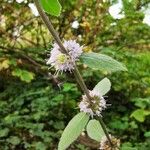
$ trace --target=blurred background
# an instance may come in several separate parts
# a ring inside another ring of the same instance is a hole
[[[81,98],[81,93],[78,86],[75,82],[73,75],[68,73],[60,75],[57,82],[52,77],[48,75],[48,72],[54,73],[53,68],[49,71],[45,61],[48,57],[53,40],[38,14],[33,1],[27,0],[0,0],[0,93],[0,150],[53,150],[57,149],[57,144],[63,130],[69,121],[78,111],[78,104]],[[92,70],[79,63],[79,68],[89,89],[93,88],[95,84],[105,77],[108,77],[112,83],[112,88],[106,98],[108,103],[113,104],[103,114],[103,118],[110,132],[121,140],[122,146],[122,150],[150,150],[150,0],[60,0],[63,9],[60,17],[50,17],[62,40],[67,39],[76,39],[81,45],[85,45],[84,52],[92,51],[106,54],[125,64],[128,68],[128,72],[109,72]],[[96,144],[91,141],[79,138],[68,150],[90,150],[94,149]],[[61,82],[61,89],[56,85]]]

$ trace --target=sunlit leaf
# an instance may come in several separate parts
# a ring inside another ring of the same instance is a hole
[[[34,79],[34,74],[31,72],[24,70],[22,71],[21,80],[27,82],[32,82],[30,81]]]
[[[18,68],[16,68],[16,69],[12,71],[12,75],[18,77],[23,81],[27,82],[27,83],[31,82],[32,79],[33,81],[34,77],[34,73],[30,72],[26,70],[22,70]]]
[[[40,0],[41,5],[45,12],[46,12],[50,14],[55,16],[59,16],[61,11],[61,6],[58,0]]]
[[[150,111],[145,110],[141,109],[138,109],[134,111],[131,115],[131,117],[134,117],[137,121],[142,122],[146,121],[145,120],[145,117],[149,115],[150,115]]]
[[[1,63],[0,61],[0,70],[9,68],[9,60],[5,59],[7,60],[3,60]]]

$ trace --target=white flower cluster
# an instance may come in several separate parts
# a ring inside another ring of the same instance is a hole
[[[106,107],[106,102],[105,100],[100,94],[93,90],[94,91],[89,91],[89,92],[91,99],[90,104],[89,101],[86,95],[84,95],[82,96],[82,100],[79,105],[80,111],[87,113],[93,118],[93,116],[98,115],[96,116],[101,116],[102,109],[103,111]]]
[[[100,143],[100,148],[98,149],[103,150],[111,150],[112,149],[109,142],[106,136],[103,136]],[[120,140],[109,134],[109,136],[114,148],[113,149],[115,150],[119,150],[120,144]]]
[[[68,53],[68,56],[67,54],[63,54],[60,50],[60,47],[56,43],[54,44],[50,54],[50,58],[48,59],[47,64],[49,64],[53,67],[58,71],[70,71],[74,69],[75,60],[76,61],[78,60],[80,55],[81,55],[83,51],[82,50],[83,47],[78,44],[75,40],[70,40],[68,41],[64,41],[63,46],[64,46]]]

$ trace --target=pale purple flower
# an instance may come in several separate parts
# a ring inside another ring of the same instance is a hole
[[[75,40],[70,40],[68,41],[64,41],[64,46],[67,50],[72,60],[73,61],[79,60],[78,59],[80,55],[81,55],[83,51],[81,50],[84,48],[77,43],[76,42]]]
[[[106,144],[108,140],[106,136],[107,135],[104,135],[101,140],[100,143],[100,150],[104,150]],[[111,134],[109,134],[109,138],[111,139]]]
[[[98,93],[93,90],[94,91],[89,91],[89,92],[91,99],[89,104],[89,101],[86,95],[84,95],[82,96],[82,100],[79,105],[80,111],[83,112],[87,113],[88,114],[93,118],[93,116],[101,116],[102,109],[103,111],[106,107],[106,102],[104,98]]]
[[[108,140],[106,136],[107,135],[104,135],[101,140],[100,143],[100,148],[98,149],[103,150],[111,150],[112,149]],[[120,140],[116,138],[110,134],[109,133],[109,137],[114,147],[113,149],[115,150],[119,150],[120,144]]]
[[[75,40],[71,40],[67,41],[64,41],[63,46],[64,46],[68,53],[68,56],[67,54],[63,54],[60,50],[60,48],[57,43],[53,44],[53,47],[50,54],[50,58],[47,60],[47,64],[49,64],[53,67],[58,71],[70,71],[74,69],[75,60],[76,61],[78,60],[80,55],[81,55],[83,51],[82,50],[83,47],[78,44]]]

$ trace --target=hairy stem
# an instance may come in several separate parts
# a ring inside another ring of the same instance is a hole
[[[78,82],[78,83],[83,91],[86,95],[90,104],[91,101],[91,96],[89,94],[89,90],[88,90],[86,85],[78,69],[76,65],[75,64],[74,74]]]
[[[48,17],[47,16],[42,9],[40,5],[39,0],[34,0],[34,2],[41,17],[43,21],[47,27],[50,32],[57,43],[59,45],[60,49],[61,52],[67,54],[68,56],[68,53],[64,46],[63,45],[60,38],[57,33]],[[90,104],[91,100],[91,95],[90,97],[88,89],[78,69],[76,65],[73,67],[75,67],[74,72],[73,70],[76,79],[81,88],[86,95],[89,101]],[[113,145],[111,141],[108,133],[104,123],[101,117],[100,120],[99,120],[102,127],[110,144],[111,147],[113,147]]]
[[[103,121],[102,117],[100,117],[102,116],[98,117],[98,119],[100,123],[105,134],[109,142],[111,147],[113,148],[113,145],[110,138],[107,130],[104,122]]]
[[[35,4],[40,15],[43,21],[47,27],[49,31],[52,35],[55,40],[59,46],[60,47],[60,51],[66,54],[67,54],[67,52],[61,41],[61,40],[53,26],[51,22],[47,16],[42,9],[40,5],[39,0],[34,0]],[[81,76],[77,67],[76,68],[76,64],[75,67],[74,74],[76,78],[78,83],[83,91],[87,96],[89,100],[89,104],[90,102],[90,98],[91,100],[89,93],[89,92]]]
[[[47,16],[42,9],[40,5],[39,0],[34,0],[34,2],[36,6],[40,16],[41,16],[41,17],[43,21],[47,27],[49,31],[52,35],[55,40],[58,44],[60,48],[60,51],[63,53],[67,54],[67,52],[62,43],[59,37],[57,32],[55,30],[51,22]]]

